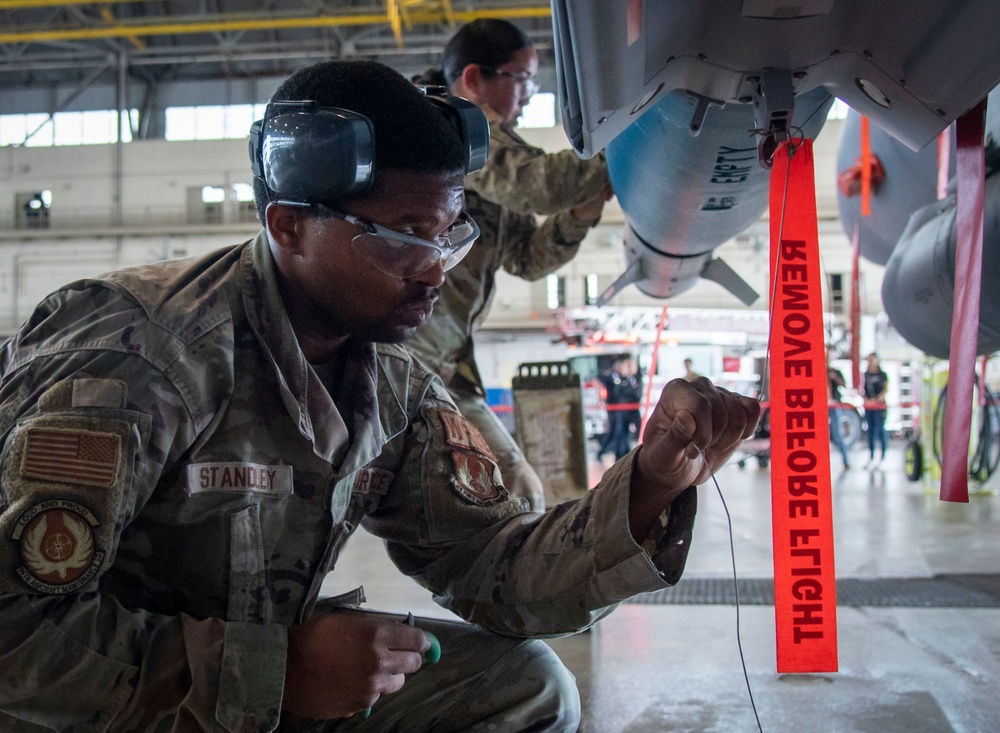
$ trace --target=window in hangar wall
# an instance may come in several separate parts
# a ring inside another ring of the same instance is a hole
[[[248,223],[257,221],[257,211],[254,201],[252,184],[239,181],[228,188],[212,185],[188,187],[186,217],[188,224],[195,224]]]
[[[187,224],[219,224],[224,222],[224,215],[225,189],[217,186],[198,186],[187,188]]]
[[[165,110],[165,139],[169,141],[220,139],[237,139],[247,137],[252,122],[263,118],[267,104],[216,105],[169,107]],[[539,128],[554,127],[556,123],[555,95],[551,93],[540,93],[534,95],[522,112],[520,128]]]
[[[34,147],[62,146],[115,143],[118,138],[117,110],[90,110],[73,112],[14,114],[0,115],[0,146],[8,145]],[[169,107],[164,110],[164,138],[169,141],[225,139],[238,139],[247,137],[252,123],[263,117],[266,104],[237,104]],[[520,124],[521,128],[540,128],[553,127],[557,124],[555,95],[551,93],[537,93],[522,111]],[[139,124],[139,113],[137,109],[131,109],[122,114],[122,142],[130,142]]]
[[[599,285],[599,279],[597,273],[590,273],[585,276],[584,281],[585,305],[589,306],[596,305],[600,294]]]
[[[91,110],[79,112],[58,112],[52,115],[41,113],[0,115],[0,146],[50,147],[55,146],[70,146],[115,143],[118,138],[117,110]],[[131,142],[133,129],[138,126],[139,110],[133,109],[122,115],[122,142]]]
[[[847,279],[843,273],[829,273],[829,311],[836,315],[847,315],[848,313],[845,285]]]
[[[519,127],[526,128],[544,128],[553,127],[557,125],[556,114],[555,93],[535,93],[522,111]]]
[[[546,308],[551,309],[562,308],[566,306],[566,277],[551,274],[546,277]]]
[[[165,140],[172,141],[248,138],[251,124],[256,120],[263,119],[266,104],[245,105],[217,105],[174,107],[168,107],[165,111]]]
[[[15,229],[43,229],[51,226],[49,217],[52,200],[51,191],[20,192],[15,194]]]
[[[230,199],[233,205],[235,213],[235,220],[240,223],[257,221],[257,211],[252,184],[248,183],[235,183],[231,186],[230,193]]]

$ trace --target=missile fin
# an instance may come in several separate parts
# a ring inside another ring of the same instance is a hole
[[[701,277],[716,282],[731,293],[747,306],[751,305],[759,298],[759,294],[726,263],[722,259],[716,258],[709,261],[701,273]]]
[[[598,297],[596,303],[598,307],[605,305],[619,292],[628,285],[641,279],[642,273],[641,258],[636,258],[620,276],[603,292]]]

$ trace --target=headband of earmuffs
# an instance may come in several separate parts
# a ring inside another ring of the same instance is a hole
[[[362,193],[372,187],[375,171],[375,132],[371,121],[365,116],[347,109],[324,107],[313,101],[278,101],[268,104],[263,118],[251,126],[249,148],[252,172],[265,183],[270,199],[305,204],[311,204]],[[466,148],[466,174],[478,170],[485,164],[488,153],[489,127],[485,115],[478,106],[462,98],[449,95],[441,88],[424,88],[427,99],[436,105],[456,128]]]

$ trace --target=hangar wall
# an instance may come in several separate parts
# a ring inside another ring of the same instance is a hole
[[[186,141],[138,140],[126,144],[67,147],[0,147],[0,337],[10,334],[46,294],[63,283],[121,267],[159,259],[199,254],[249,239],[259,230],[252,203],[237,200],[235,190],[250,183],[245,140]],[[584,308],[588,301],[587,278],[599,293],[618,277],[625,266],[621,210],[613,199],[606,208],[600,225],[590,232],[577,257],[555,273],[561,280],[563,310],[550,309],[548,284],[545,279],[532,283],[499,273],[497,295],[480,344],[480,360],[490,382],[507,386],[518,361],[533,358],[556,358],[567,353],[559,341],[564,309]],[[817,202],[822,263],[828,275],[839,276],[843,291],[837,296],[826,283],[831,320],[846,323],[852,251],[838,220],[835,161],[841,121],[831,119],[816,142]],[[717,319],[708,318],[699,332],[678,333],[676,340],[689,353],[704,348],[709,362],[720,361],[725,347],[707,336],[715,322],[720,330],[738,328],[727,314],[745,308],[714,282],[701,281],[695,288],[667,302],[647,297],[633,287],[616,295],[609,309],[660,312],[664,305],[677,309],[720,314]],[[766,212],[759,222],[715,251],[761,294],[768,293],[768,224]],[[882,310],[880,296],[882,266],[861,262],[866,333],[871,333]],[[27,227],[19,207],[26,195],[50,190],[52,202],[45,227]],[[548,151],[567,148],[562,128],[523,130],[523,137]],[[224,193],[224,201],[204,203],[200,192],[207,185]],[[766,311],[766,294],[752,308],[758,313]]]
[[[0,147],[0,330],[7,332],[28,307],[61,282],[115,267],[158,258],[197,253],[246,238],[257,230],[252,211],[231,198],[234,185],[250,183],[244,140],[174,142],[141,139],[127,144],[68,147]],[[557,273],[566,278],[566,305],[585,304],[584,279],[596,273],[601,289],[617,277],[625,263],[621,247],[621,213],[614,200],[607,206],[601,225],[591,232],[579,257]],[[832,273],[850,273],[850,248],[837,223],[834,164],[840,121],[831,121],[817,142],[817,186],[822,250],[825,268]],[[496,328],[531,328],[546,316],[545,284],[505,278],[489,325]],[[763,293],[767,290],[766,261],[767,232],[766,215],[760,223],[716,251]],[[52,202],[47,229],[19,229],[18,195],[51,190]],[[716,284],[704,282],[670,304],[688,307],[736,307],[735,301]],[[872,314],[881,310],[879,298],[881,267],[864,267],[865,307]],[[549,150],[568,147],[561,129],[524,130],[524,137]],[[206,185],[226,190],[228,199],[207,212],[190,197]],[[644,296],[633,288],[618,296],[612,305],[661,307],[663,302]],[[118,215],[115,199],[120,186],[121,210]]]

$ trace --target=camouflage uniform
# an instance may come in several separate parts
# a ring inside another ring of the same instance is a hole
[[[496,291],[495,276],[500,269],[529,282],[545,277],[573,258],[588,230],[598,222],[577,222],[568,210],[596,196],[609,181],[604,155],[585,161],[570,150],[549,154],[528,144],[493,115],[490,121],[490,156],[484,168],[466,177],[466,209],[480,226],[481,236],[466,258],[449,272],[431,318],[406,345],[426,364],[440,375],[463,415],[475,424],[495,453],[512,494],[528,498],[535,510],[544,508],[541,483],[508,431],[486,404],[484,386],[475,360],[473,336],[487,316]],[[548,215],[540,224],[535,214]]]
[[[506,638],[464,625],[479,646],[459,674],[446,658],[464,659],[442,625],[445,659],[409,677],[413,688],[379,700],[368,725],[383,723],[407,701],[405,730],[429,730],[431,717],[460,713],[413,701],[412,694],[429,677],[488,681],[499,648],[510,665],[527,655],[535,671],[559,667],[540,642],[513,638],[570,632],[586,627],[626,597],[676,582],[683,567],[694,510],[694,489],[677,502],[647,548],[632,542],[626,520],[631,465],[625,461],[583,500],[542,515],[525,513],[522,501],[509,498],[484,441],[455,410],[443,387],[399,346],[349,341],[342,380],[329,392],[303,356],[285,312],[264,233],[253,241],[201,257],[136,267],[68,285],[45,299],[0,353],[0,700],[0,729],[76,731],[272,731],[279,725],[287,626],[362,596],[316,603],[321,584],[358,524],[385,539],[393,562],[458,614]],[[470,720],[456,716],[435,730],[461,730]],[[285,715],[281,731],[305,728]],[[362,730],[367,722],[352,719],[337,725]],[[488,684],[476,702],[491,703]]]

